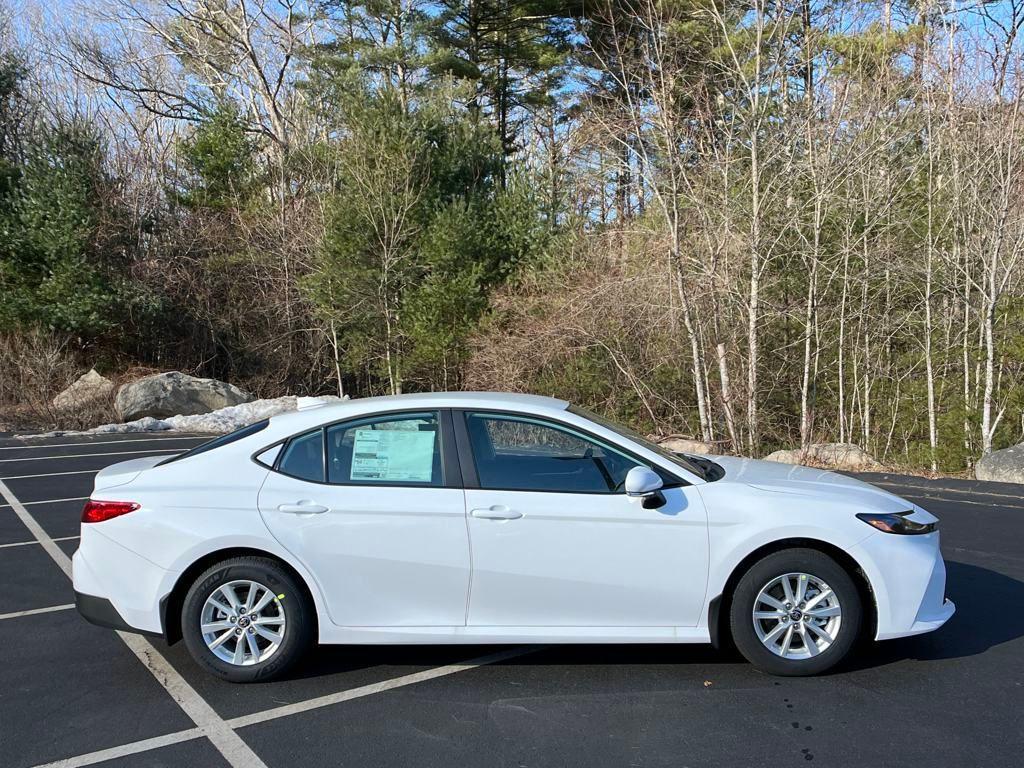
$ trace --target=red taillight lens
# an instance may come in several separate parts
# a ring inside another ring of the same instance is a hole
[[[131,512],[139,509],[140,505],[134,502],[88,500],[84,508],[81,519],[82,523],[95,523],[105,521]]]

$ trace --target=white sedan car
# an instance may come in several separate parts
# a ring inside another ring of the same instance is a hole
[[[284,672],[315,642],[333,644],[470,643],[733,643],[754,666],[781,675],[817,674],[839,662],[864,633],[879,640],[935,631],[951,617],[955,606],[944,597],[945,575],[935,517],[913,503],[853,479],[819,470],[731,457],[699,457],[671,453],[628,430],[555,398],[497,393],[442,393],[364,399],[303,409],[251,425],[180,455],[124,461],[101,471],[83,514],[80,546],[73,559],[78,610],[93,623],[183,641],[200,666],[232,682],[264,680]]]

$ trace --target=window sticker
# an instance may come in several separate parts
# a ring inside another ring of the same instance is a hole
[[[388,482],[430,482],[432,477],[435,431],[381,430],[367,429],[356,429],[355,433],[350,478],[354,480]]]

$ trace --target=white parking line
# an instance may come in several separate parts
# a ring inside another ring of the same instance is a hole
[[[129,439],[105,441],[96,441],[76,443],[42,443],[0,447],[0,451],[5,450],[19,450],[45,448],[104,445],[113,444],[126,444],[152,442],[163,442],[175,440],[204,441],[211,439],[217,435],[210,435],[163,437],[157,437],[138,439]]]
[[[203,737],[208,738],[234,768],[266,768],[265,764],[237,734],[236,729],[309,711],[477,668],[534,652],[536,647],[513,648],[466,661],[435,668],[239,717],[226,721],[203,699],[147,640],[139,635],[118,631],[118,635],[198,727],[51,762],[37,768],[77,768]],[[55,542],[79,537],[51,538],[0,478],[0,495],[15,512],[35,538],[36,542],[19,542],[4,546],[19,546],[32,543],[39,543],[68,577],[72,576],[70,559]],[[73,604],[0,615],[0,619],[74,608]],[[76,499],[30,501],[35,505]]]
[[[84,501],[90,497],[86,496],[84,497],[72,497],[57,499],[48,499],[25,502],[21,502],[23,506],[27,506],[58,503],[76,501]],[[12,505],[4,503],[0,504],[0,508],[7,508]]]
[[[62,472],[15,476],[7,476],[0,479],[1,480],[13,480],[30,479],[35,478],[61,476],[81,474],[94,474],[101,470],[95,469],[90,469],[86,470],[72,471]]]
[[[285,705],[248,715],[237,717],[226,722],[233,728],[241,728],[355,699],[454,674],[510,659],[537,651],[538,647],[516,647],[467,661],[448,665],[387,680],[303,701]]]
[[[0,614],[0,620],[16,618],[27,616],[67,610],[75,607],[74,603],[66,604],[22,611]]]
[[[921,486],[904,485],[881,483],[873,483],[873,485],[884,487],[900,495],[909,497],[940,501],[956,504],[993,507],[998,506],[1002,508],[1017,509],[1024,508],[1024,494],[1017,496],[1006,494],[984,493],[971,494],[970,492],[951,489],[934,489]],[[943,493],[957,493],[978,496],[988,496],[997,499],[1008,499],[1018,503],[1011,503],[995,501],[976,501],[939,495]]]
[[[242,728],[383,692],[499,662],[535,651],[535,647],[521,647],[498,652],[467,661],[407,675],[352,689],[266,710],[228,720],[227,725],[233,729]],[[204,735],[198,727],[157,737],[130,743],[41,765],[35,768],[78,768],[198,738]]]
[[[203,737],[203,732],[198,728],[193,728],[157,737],[60,760],[35,767],[38,768],[78,768],[151,750]]]
[[[38,545],[41,543],[37,540],[31,540],[29,541],[25,541],[2,544],[0,544],[0,549],[32,545]],[[65,537],[53,538],[52,540],[56,542],[78,539],[80,536],[69,536]]]
[[[82,454],[60,455],[25,457],[9,459],[0,458],[0,463],[52,460],[59,459],[84,458],[91,457],[147,454],[152,453],[163,453],[174,454],[174,449],[159,449],[92,453]]]
[[[119,631],[116,633],[218,750],[229,764],[235,768],[266,768],[265,764],[225,721],[216,712],[155,649],[150,642],[141,636]],[[0,479],[0,496],[4,497],[45,550],[68,577],[72,578],[71,560],[58,546],[13,494],[5,483]]]
[[[999,498],[1012,499],[1018,501],[1024,500],[1024,488],[1021,494],[1012,494],[950,488],[946,487],[936,487],[924,485],[920,485],[897,483],[886,481],[869,481],[871,485],[884,486],[897,490],[915,490],[933,493],[949,493],[973,496],[987,496],[995,498]],[[957,501],[952,499],[945,499],[951,501]]]

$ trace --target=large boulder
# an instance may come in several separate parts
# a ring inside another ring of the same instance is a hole
[[[91,369],[54,398],[52,403],[55,410],[64,412],[76,410],[98,404],[110,400],[113,396],[115,388],[114,383],[100,374],[95,369]]]
[[[232,385],[215,379],[197,378],[175,371],[149,376],[126,384],[118,391],[115,402],[116,409],[123,421],[133,421],[147,416],[161,419],[177,415],[192,415],[203,414],[226,407],[249,402],[252,396]]]
[[[699,454],[714,454],[718,452],[714,444],[693,439],[677,436],[670,436],[660,439],[654,438],[659,446],[669,451],[678,453]]]
[[[780,450],[766,456],[764,460],[790,464],[810,464],[835,469],[858,471],[876,470],[882,468],[881,464],[859,446],[847,443],[824,443],[809,445],[806,450]]]
[[[1016,483],[1024,483],[1024,443],[1003,450],[995,451],[981,458],[975,466],[975,476],[977,480]]]

